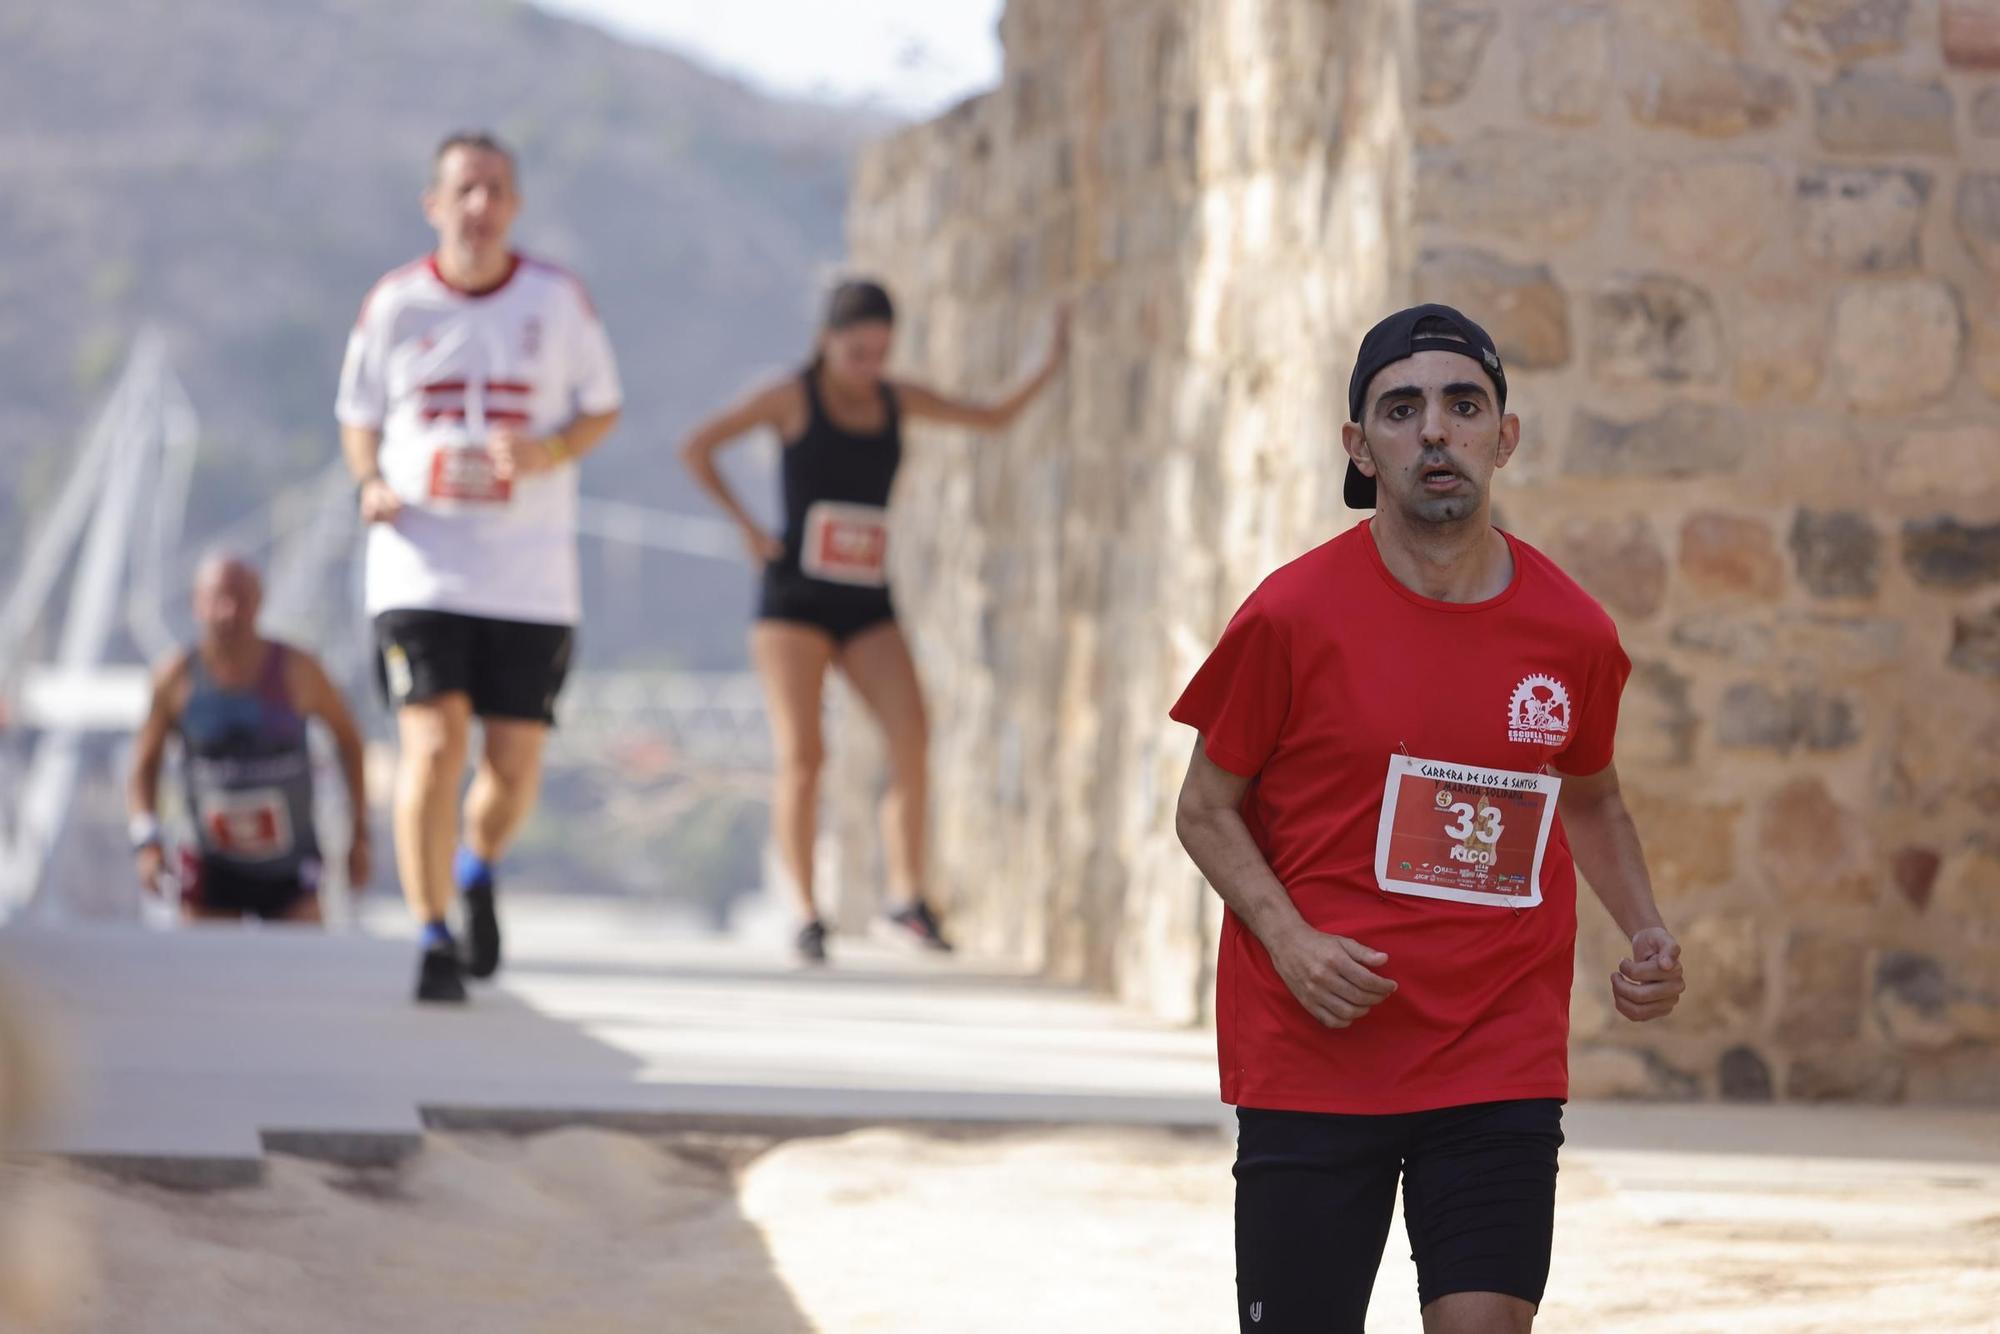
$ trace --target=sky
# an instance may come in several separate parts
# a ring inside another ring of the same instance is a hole
[[[596,23],[626,38],[666,46],[769,92],[827,100],[867,102],[912,119],[930,115],[998,83],[1001,57],[996,27],[1003,0],[533,0],[542,9]]]

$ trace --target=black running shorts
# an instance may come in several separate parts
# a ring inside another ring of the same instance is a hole
[[[391,708],[428,701],[453,692],[469,695],[475,716],[554,723],[554,703],[567,673],[573,644],[572,626],[497,619],[436,610],[398,609],[376,615],[378,685]]]
[[[300,904],[317,895],[321,869],[317,859],[307,859],[289,872],[276,876],[258,875],[228,863],[206,857],[191,849],[183,849],[180,867],[182,904],[190,910],[203,915],[254,916],[267,921],[279,921],[290,917]]]
[[[895,610],[887,588],[844,586],[768,567],[761,582],[757,620],[803,625],[821,631],[837,646],[844,646],[863,633],[895,620]]]
[[[1342,1115],[1240,1108],[1236,1166],[1236,1244],[1240,1330],[1257,1334],[1360,1334],[1390,1225],[1400,1178],[1406,1226],[1418,1275],[1420,1306],[1457,1292],[1498,1292],[1539,1305],[1549,1272],[1562,1103],[1552,1098],[1484,1103],[1396,1115]]]

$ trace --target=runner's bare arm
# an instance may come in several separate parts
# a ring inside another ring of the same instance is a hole
[[[132,767],[128,780],[128,812],[136,826],[142,822],[157,822],[158,789],[168,736],[171,732],[186,671],[186,654],[176,654],[154,671],[148,711],[135,739]],[[163,851],[157,839],[134,850],[140,880],[150,892],[158,892],[158,877],[163,864]]]
[[[342,423],[340,429],[343,457],[351,474],[357,482],[359,505],[363,521],[369,523],[390,521],[401,507],[401,500],[382,478],[378,461],[381,433],[379,429]]]
[[[372,862],[366,793],[364,744],[363,739],[343,696],[312,655],[295,650],[288,657],[291,693],[301,713],[320,719],[333,735],[347,792],[352,825],[349,847],[348,881],[357,890],[370,880]]]
[[[1615,766],[1607,766],[1596,774],[1581,777],[1564,775],[1558,806],[1578,870],[1632,943],[1632,954],[1611,977],[1614,1003],[1619,1012],[1635,1022],[1659,1018],[1671,1012],[1685,988],[1678,943],[1665,926],[1656,904],[1636,827],[1622,798]]]
[[[720,450],[759,426],[769,427],[783,437],[803,428],[804,403],[797,382],[789,379],[768,385],[699,423],[688,435],[679,449],[680,458],[701,489],[723,509],[743,534],[754,560],[771,561],[782,555],[782,544],[763,530],[736,497],[715,463]]]
[[[992,404],[979,404],[944,396],[922,385],[904,382],[895,383],[898,399],[908,416],[983,430],[1000,430],[1010,425],[1062,368],[1068,353],[1068,311],[1064,309],[1057,312],[1048,352],[1041,367],[1009,395]]]
[[[1222,899],[1265,947],[1286,986],[1314,1018],[1330,1028],[1346,1028],[1396,989],[1396,983],[1370,970],[1386,964],[1389,956],[1345,937],[1318,931],[1305,921],[1257,847],[1240,813],[1241,802],[1251,780],[1225,770],[1207,756],[1203,741],[1198,738],[1177,804],[1176,829],[1184,848]]]

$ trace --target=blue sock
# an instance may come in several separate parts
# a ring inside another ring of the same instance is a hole
[[[469,847],[462,845],[457,850],[454,862],[454,878],[459,889],[492,889],[494,884],[494,865],[473,852]]]
[[[440,919],[424,923],[420,938],[422,947],[425,951],[436,949],[448,949],[454,946],[454,939],[446,923]]]

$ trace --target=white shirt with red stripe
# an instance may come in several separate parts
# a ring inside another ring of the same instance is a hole
[[[506,425],[529,437],[543,437],[582,415],[618,409],[623,397],[610,342],[579,280],[558,267],[517,255],[507,280],[487,292],[472,295],[448,284],[431,257],[390,272],[370,292],[348,344],[335,410],[341,424],[381,431],[378,468],[405,505],[394,522],[371,525],[366,552],[366,604],[369,615],[393,609],[429,609],[505,619],[569,625],[580,618],[580,581],[576,548],[577,470],[572,464],[505,482],[495,477],[484,447],[490,431]]]

